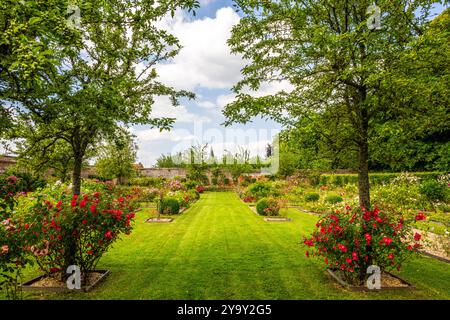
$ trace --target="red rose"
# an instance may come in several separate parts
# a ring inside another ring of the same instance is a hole
[[[358,261],[358,254],[355,252],[353,252],[352,255],[352,259],[356,261]]]
[[[346,247],[344,245],[340,244],[338,244],[338,246],[339,250],[340,250],[345,253],[348,251]]]
[[[5,180],[7,180],[9,184],[16,184],[18,179],[17,178],[16,176],[10,176]]]
[[[386,245],[388,246],[389,245],[394,241],[390,238],[388,237],[383,237],[383,238],[382,242]]]
[[[112,232],[108,230],[105,234],[105,237],[111,239],[113,238],[113,233]]]
[[[413,248],[410,244],[408,247],[409,252],[410,251],[414,250],[413,249]]]
[[[79,206],[80,204],[80,208],[85,208],[87,204],[87,202],[84,198],[80,203]]]
[[[305,253],[306,257],[309,257],[309,251],[306,251]]]
[[[90,208],[91,213],[94,214],[96,213],[96,210],[97,206],[96,205],[92,205]]]
[[[367,244],[371,244],[370,243],[372,239],[372,236],[370,234],[366,233],[365,236],[365,237]]]
[[[388,256],[388,259],[393,260],[394,258],[394,254],[390,253]]]
[[[82,223],[83,225],[87,225],[88,221],[87,220],[83,220]]]
[[[58,209],[62,207],[62,201],[59,201],[56,206]]]
[[[89,255],[93,255],[93,251],[92,250],[88,250],[90,251],[87,251],[88,256]]]
[[[426,220],[426,218],[424,214],[422,213],[424,212],[419,212],[415,218],[416,221],[419,221]]]
[[[416,232],[414,236],[414,240],[416,241],[420,241],[422,236],[420,236],[422,235]]]
[[[124,201],[124,198],[119,198],[119,202],[122,203],[124,203],[125,199]]]
[[[75,199],[74,198],[71,202],[71,206],[74,207],[78,206],[77,205],[77,200]]]

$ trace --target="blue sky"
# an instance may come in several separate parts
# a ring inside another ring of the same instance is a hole
[[[137,137],[137,142],[139,146],[138,161],[148,167],[154,165],[156,159],[162,154],[171,154],[187,148],[191,145],[208,143],[219,157],[226,150],[234,153],[240,145],[249,150],[253,156],[264,155],[266,146],[281,128],[277,123],[256,118],[250,125],[235,125],[230,128],[225,128],[221,125],[225,120],[221,112],[222,108],[234,98],[230,88],[241,78],[240,70],[246,64],[241,57],[231,54],[226,42],[230,35],[231,28],[240,20],[231,0],[200,0],[201,6],[195,17],[184,12],[178,11],[174,18],[169,17],[161,22],[161,26],[177,36],[184,48],[173,60],[156,68],[161,81],[178,89],[185,89],[196,93],[197,97],[195,101],[182,100],[182,106],[174,108],[166,99],[157,99],[154,108],[154,115],[178,118],[171,132],[163,132],[144,126],[133,127],[132,131]],[[287,83],[269,84],[252,94],[257,95],[271,94],[283,89],[288,90],[292,87]],[[442,7],[435,8],[436,13],[442,12]]]

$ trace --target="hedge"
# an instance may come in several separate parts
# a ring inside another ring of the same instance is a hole
[[[358,174],[321,174],[319,181],[319,185],[323,186],[326,185],[330,185],[339,187],[348,184],[358,184]],[[390,183],[389,182],[400,175],[402,173],[370,173],[369,176],[370,183],[372,186],[377,185]],[[411,174],[415,175],[422,181],[430,179],[438,179],[436,178],[446,172],[412,172]]]

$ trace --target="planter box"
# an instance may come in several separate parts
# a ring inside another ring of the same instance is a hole
[[[21,285],[21,289],[25,292],[40,292],[59,293],[82,292],[89,292],[105,280],[109,276],[110,272],[109,270],[93,270],[88,273],[99,273],[100,275],[94,282],[86,286],[84,286],[78,290],[76,289],[72,290],[68,289],[64,282],[59,286],[40,286],[35,284],[42,280],[46,278],[46,276],[41,276],[31,280],[22,284]]]
[[[336,270],[327,269],[327,273],[342,286],[351,291],[360,292],[373,292],[399,290],[415,290],[416,288],[409,283],[402,279],[386,271],[381,274],[381,289],[377,290],[378,289],[371,290],[365,285],[359,286],[355,286],[348,283],[339,276],[336,272]],[[397,286],[383,285],[383,276],[392,278],[398,281],[401,285]]]

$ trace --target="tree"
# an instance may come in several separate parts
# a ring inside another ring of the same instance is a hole
[[[138,147],[133,140],[133,137],[124,130],[120,135],[106,145],[102,147],[99,156],[95,165],[97,173],[103,178],[108,179],[112,179],[117,178],[120,185],[124,182],[124,179],[132,178],[135,174],[135,170],[134,165],[137,159],[137,153]]]
[[[178,91],[161,83],[157,79],[155,65],[173,57],[178,53],[180,46],[176,38],[155,26],[155,22],[177,8],[190,10],[198,6],[197,0],[158,1],[157,6],[152,0],[140,0],[131,2],[122,0],[112,0],[107,2],[87,1],[81,2],[81,19],[78,31],[83,41],[64,50],[63,63],[55,70],[44,70],[46,84],[39,92],[18,89],[9,97],[22,106],[16,110],[18,114],[15,119],[20,125],[20,129],[13,133],[12,138],[25,138],[33,143],[44,141],[51,143],[62,140],[70,144],[74,161],[73,176],[73,194],[80,194],[81,182],[81,168],[88,149],[104,139],[111,139],[120,128],[118,125],[145,124],[164,129],[169,129],[174,120],[170,118],[153,118],[151,114],[155,96],[169,96],[174,107],[179,104],[179,99],[183,97],[194,98],[194,94],[184,91]]]
[[[50,0],[44,1],[24,0],[20,1],[12,0],[0,0],[0,7],[0,134],[4,133],[7,129],[11,129],[13,125],[12,118],[16,106],[13,97],[18,90],[39,92],[46,80],[46,73],[54,73],[61,60],[62,52],[79,43],[81,39],[78,33],[67,24],[66,14],[69,2],[68,0]]]
[[[385,96],[386,77],[393,74],[397,58],[426,30],[432,4],[445,1],[377,1],[382,13],[382,30],[374,30],[369,27],[367,11],[373,1],[339,0],[308,0],[304,1],[282,0],[265,1],[235,0],[244,16],[233,29],[229,43],[234,53],[242,54],[250,63],[242,69],[244,79],[236,84],[233,89],[237,95],[237,100],[226,106],[224,110],[228,125],[234,122],[249,122],[253,116],[262,115],[290,126],[306,114],[313,112],[319,115],[333,114],[345,120],[346,127],[339,129],[347,132],[357,150],[358,157],[359,191],[360,206],[370,208],[369,171],[369,142],[373,135],[373,120],[379,112],[389,113],[393,110],[392,101]],[[247,88],[257,91],[265,82],[286,81],[295,88],[291,91],[281,91],[275,94],[261,97],[255,97],[246,92]],[[414,86],[401,91],[404,96],[415,90]]]

